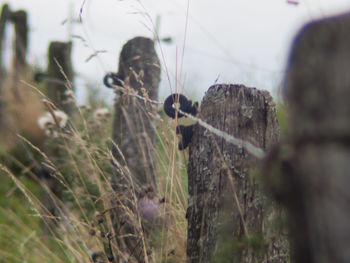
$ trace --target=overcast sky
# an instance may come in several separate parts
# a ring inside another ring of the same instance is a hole
[[[56,40],[64,41],[73,40],[73,57],[74,69],[77,74],[76,84],[80,103],[84,101],[85,82],[101,89],[111,103],[113,94],[103,86],[101,80],[107,72],[117,70],[119,53],[123,44],[129,39],[139,35],[153,38],[155,19],[160,15],[160,37],[171,37],[174,43],[157,45],[157,49],[163,67],[160,97],[162,99],[178,86],[177,88],[186,94],[199,99],[214,82],[239,84],[269,90],[275,97],[282,79],[291,43],[298,30],[308,21],[350,10],[350,0],[299,0],[297,5],[289,3],[285,0],[122,0],[84,0],[67,0],[8,0],[0,3],[9,3],[12,10],[21,9],[28,10],[30,30],[29,63],[46,68],[46,58],[49,42]],[[97,50],[107,50],[87,62],[87,58]],[[68,18],[78,20],[82,8],[82,23],[65,22]],[[11,34],[6,39],[6,47],[8,51],[12,45]],[[72,35],[80,36],[84,41],[78,38],[72,38]],[[7,60],[11,53],[7,52]]]

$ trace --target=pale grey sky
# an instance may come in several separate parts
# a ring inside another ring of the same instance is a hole
[[[84,83],[89,83],[100,88],[111,103],[113,95],[102,84],[101,80],[106,72],[117,70],[119,53],[122,46],[128,39],[138,35],[152,37],[155,20],[157,15],[161,17],[159,37],[172,37],[174,43],[157,45],[157,50],[163,66],[162,81],[160,89],[160,99],[176,89],[175,83],[179,83],[177,89],[200,100],[207,88],[218,79],[218,83],[234,83],[268,90],[275,94],[281,82],[291,43],[298,30],[308,21],[350,10],[350,0],[300,0],[298,5],[288,4],[287,0],[135,0],[86,0],[82,12],[83,23],[61,23],[70,17],[77,18],[84,0],[9,0],[0,3],[8,2],[11,9],[26,9],[29,14],[30,33],[29,62],[46,68],[46,55],[49,42],[55,40],[68,41],[71,34],[81,36],[86,42],[73,38],[73,55],[74,69],[78,76],[76,81],[80,103],[84,102]],[[102,53],[88,62],[84,62],[95,50],[106,50],[108,53]],[[11,42],[9,35],[6,43],[7,49],[10,50]]]

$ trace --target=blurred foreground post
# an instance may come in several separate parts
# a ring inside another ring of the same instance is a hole
[[[257,165],[259,160],[243,148],[230,143],[197,124],[194,129],[194,133],[189,150],[188,179],[189,195],[189,203],[187,212],[188,228],[187,251],[189,262],[288,262],[288,244],[285,237],[273,226],[273,220],[279,217],[279,213],[272,205],[268,208],[265,203],[266,199],[257,185],[257,181],[262,181],[257,172],[253,170]],[[264,151],[268,150],[279,141],[279,127],[276,117],[275,107],[271,97],[267,91],[261,91],[241,85],[215,85],[210,88],[203,99],[201,106],[200,118],[216,128],[238,138],[249,141]]]
[[[291,147],[288,157],[281,148],[281,154],[284,158],[281,166],[283,174],[281,177],[282,187],[280,196],[289,210],[292,255],[293,262],[303,263],[344,262],[350,262],[350,173],[350,105],[349,101],[350,95],[350,36],[349,32],[350,14],[347,14],[311,23],[304,27],[297,36],[290,55],[288,73],[286,79],[285,94],[290,107],[290,121],[289,130]]]
[[[112,184],[117,196],[115,203],[117,207],[114,219],[115,230],[118,235],[117,241],[121,249],[139,262],[150,261],[146,254],[144,230],[149,230],[145,225],[141,225],[139,209],[141,198],[150,198],[148,203],[155,201],[157,167],[156,162],[156,123],[154,117],[156,113],[156,106],[149,100],[157,100],[160,77],[160,63],[154,48],[153,40],[142,37],[137,37],[130,40],[124,45],[120,55],[119,70],[117,74],[119,87],[115,88],[116,96],[113,133],[113,139],[117,147],[114,147],[113,152],[117,165],[117,173],[112,179]],[[137,95],[145,98],[140,99]]]

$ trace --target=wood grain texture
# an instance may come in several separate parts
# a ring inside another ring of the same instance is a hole
[[[268,236],[270,215],[264,207],[265,196],[259,190],[251,173],[251,169],[258,165],[258,160],[243,148],[229,143],[204,128],[197,125],[190,145],[188,171],[189,203],[187,212],[188,224],[188,238],[187,251],[189,262],[286,262],[285,250],[279,236]],[[201,105],[200,118],[216,128],[241,139],[247,140],[266,151],[279,141],[279,128],[276,116],[274,104],[268,92],[246,87],[242,85],[215,85],[210,88],[204,97]],[[262,236],[262,247],[255,250],[249,243],[253,239]]]

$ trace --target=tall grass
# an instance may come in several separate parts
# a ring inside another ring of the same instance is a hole
[[[2,190],[0,216],[0,261],[7,262],[91,262],[92,257],[107,262],[107,257],[114,254],[114,262],[135,262],[134,255],[125,253],[118,245],[118,233],[114,232],[112,215],[118,194],[113,191],[111,179],[114,175],[112,148],[112,118],[108,115],[101,119],[93,113],[98,109],[88,106],[78,107],[73,96],[72,102],[76,105],[76,114],[66,127],[51,127],[56,133],[47,133],[44,146],[38,146],[22,135],[19,129],[15,140],[22,142],[17,147],[24,152],[24,157],[33,156],[25,161],[19,159],[8,152],[3,154],[3,161],[0,165]],[[187,185],[185,173],[185,153],[178,152],[175,131],[176,122],[162,117],[161,109],[160,118],[156,129],[158,166],[157,175],[157,198],[166,200],[161,207],[164,220],[152,236],[144,236],[144,246],[151,251],[149,258],[155,262],[185,262],[186,227]],[[50,177],[40,178],[34,173],[36,164],[50,173]],[[27,84],[26,89],[33,89],[33,85]],[[92,105],[103,105],[103,102],[96,102]],[[51,105],[44,96],[46,106]],[[48,202],[52,205],[50,212],[47,206]]]
[[[46,103],[30,103],[25,109],[19,105],[12,110],[23,117],[13,122],[12,134],[4,140],[13,142],[10,147],[17,148],[21,155],[14,155],[9,151],[4,152],[0,166],[0,188],[2,194],[0,198],[0,262],[91,262],[93,258],[101,262],[107,262],[109,257],[114,256],[114,262],[136,262],[135,255],[128,253],[120,247],[118,239],[122,238],[114,229],[113,216],[119,196],[113,189],[111,182],[116,170],[112,152],[113,142],[111,137],[113,122],[111,116],[100,119],[94,114],[98,107],[106,107],[103,101],[91,101],[84,107],[78,106],[73,94],[71,102],[75,105],[76,115],[70,119],[67,126],[62,128],[53,126],[54,133],[47,135],[42,145],[28,136],[27,129],[34,130],[29,134],[43,134],[36,125],[37,119],[45,107],[55,108],[43,94],[36,85],[20,82],[24,87],[20,90],[34,94],[37,102],[45,98]],[[177,120],[166,119],[159,108],[159,117],[156,129],[157,175],[156,190],[157,198],[166,200],[161,207],[161,215],[163,219],[152,236],[142,233],[142,220],[125,205],[124,212],[132,217],[136,215],[143,242],[140,246],[144,246],[146,252],[150,251],[149,258],[151,262],[186,262],[187,221],[185,217],[187,205],[186,151],[178,152],[175,131]],[[50,177],[39,178],[35,173],[35,163],[50,173]],[[183,75],[182,69],[186,38],[184,38],[179,74],[175,74],[175,82],[177,82],[177,75]],[[137,207],[137,198],[131,198],[132,207]],[[171,87],[169,72],[165,67],[164,71]],[[188,6],[187,8],[185,35],[188,21]],[[162,49],[160,48],[164,66],[166,65]],[[161,41],[155,29],[155,40]],[[174,93],[181,84],[175,83],[175,87]],[[51,203],[51,210],[46,206]]]

